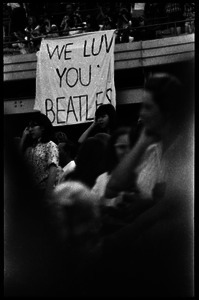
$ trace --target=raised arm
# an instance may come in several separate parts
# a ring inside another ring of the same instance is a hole
[[[144,153],[148,146],[154,142],[154,138],[151,136],[146,135],[145,130],[143,130],[137,143],[119,164],[113,172],[107,185],[105,193],[105,197],[110,198],[117,197],[118,193],[127,189],[131,186],[134,175],[135,169],[139,164]]]
[[[96,126],[97,125],[95,121],[83,132],[83,133],[78,140],[78,144],[79,142],[80,144],[84,142],[90,135]]]
[[[19,147],[19,149],[22,153],[25,149],[25,144],[29,135],[29,129],[30,128],[26,127],[23,132],[22,136],[20,140]]]

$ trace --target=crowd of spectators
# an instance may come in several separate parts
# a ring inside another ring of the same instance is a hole
[[[137,119],[131,127],[125,128],[120,125],[116,109],[110,104],[103,104],[96,109],[93,129],[83,133],[75,144],[75,149],[68,139],[67,132],[55,132],[49,119],[39,112],[30,118],[19,140],[18,149],[14,145],[12,127],[6,128],[4,142],[5,147],[4,156],[5,165],[4,172],[4,217],[5,231],[4,256],[4,297],[13,297],[79,297],[104,296],[113,297],[117,296],[132,297],[183,297],[188,298],[194,296],[194,193],[194,101],[187,78],[182,81],[172,74],[159,72],[150,74],[146,79],[141,110]],[[63,168],[64,175],[59,182],[60,168]],[[65,161],[61,160],[61,151],[65,151]],[[73,167],[67,168],[73,160]]]
[[[15,50],[22,54],[34,52],[39,50],[41,39],[46,36],[50,37],[65,36],[85,32],[114,29],[116,30],[116,43],[120,43],[159,38],[165,35],[170,35],[194,32],[194,24],[195,10],[195,4],[182,2],[174,3],[166,3],[162,2],[156,3],[136,3],[129,1],[123,2],[119,1],[113,2],[108,1],[102,2],[98,1],[94,5],[77,2],[73,3],[67,2],[54,3],[52,4],[43,2],[36,5],[32,3],[4,3],[4,24],[3,28],[4,40],[4,50],[10,48],[11,52]]]

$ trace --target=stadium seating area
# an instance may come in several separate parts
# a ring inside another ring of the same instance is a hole
[[[116,35],[116,43],[124,43],[142,40],[161,38],[168,36],[193,33],[195,30],[195,7],[194,3],[186,3],[182,2],[174,3],[166,3],[162,2],[156,3],[137,3],[116,1],[114,2],[105,1],[91,2],[82,1],[80,2],[56,2],[25,3],[3,3],[3,49],[4,55],[23,54],[35,52],[39,50],[41,39],[46,36],[50,37],[65,36],[85,32],[89,32],[101,30],[115,29]]]

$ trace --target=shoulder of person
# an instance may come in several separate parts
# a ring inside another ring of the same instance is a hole
[[[58,145],[54,142],[51,140],[46,144],[53,146],[56,146],[58,149]]]
[[[160,143],[154,143],[152,144],[147,147],[143,156],[144,156],[144,160],[148,158],[154,156],[152,157],[156,156],[160,156],[162,149],[162,147]]]
[[[101,174],[97,177],[96,182],[96,183],[101,182],[105,180],[109,180],[107,179],[111,176],[107,173],[109,172],[105,172]]]
[[[53,141],[49,141],[48,143],[47,141],[46,148],[50,150],[50,149],[54,149],[58,151],[60,151],[58,149],[58,145],[54,142]]]
[[[149,145],[146,150],[146,153],[157,152],[159,152],[161,149],[161,144],[159,143],[154,143],[150,145]]]

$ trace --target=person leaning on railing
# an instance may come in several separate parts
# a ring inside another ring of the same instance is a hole
[[[158,9],[156,4],[151,7],[145,6],[145,17],[133,18],[133,14],[128,14],[128,10],[120,7],[117,12],[116,9],[111,17],[109,16],[104,19],[104,26],[102,25],[102,30],[112,29],[116,29],[116,43],[122,43],[132,41],[146,40],[160,38],[165,34],[161,32],[168,32],[167,35],[171,34],[192,33],[195,29],[194,21],[195,13],[194,5],[185,3],[183,9],[177,12],[178,18],[171,22],[167,23],[171,17],[169,16],[171,8],[168,4],[165,6],[161,5]],[[86,17],[81,18],[80,13],[75,11],[73,21],[70,27],[66,19],[67,15],[62,20],[61,26],[57,26],[57,24],[52,24],[49,18],[42,18],[37,26],[33,29],[31,22],[31,14],[29,14],[30,24],[23,28],[23,34],[15,37],[15,43],[10,47],[13,42],[8,41],[4,42],[4,53],[12,52],[23,53],[31,53],[39,50],[41,39],[46,36],[50,37],[63,36],[70,34],[95,31],[99,30],[99,20],[95,18],[93,12],[86,15]],[[182,19],[179,22],[179,14],[183,13]],[[158,18],[154,19],[155,12],[158,13]],[[176,14],[172,12],[172,20]],[[171,30],[167,28],[171,26]],[[175,26],[177,30],[175,31]]]
[[[62,20],[61,25],[60,23],[60,28],[62,32],[64,32],[63,36],[64,35],[68,35],[70,31],[72,28],[76,28],[82,25],[82,20],[80,15],[75,9],[74,5],[70,3],[66,5],[66,14]]]

